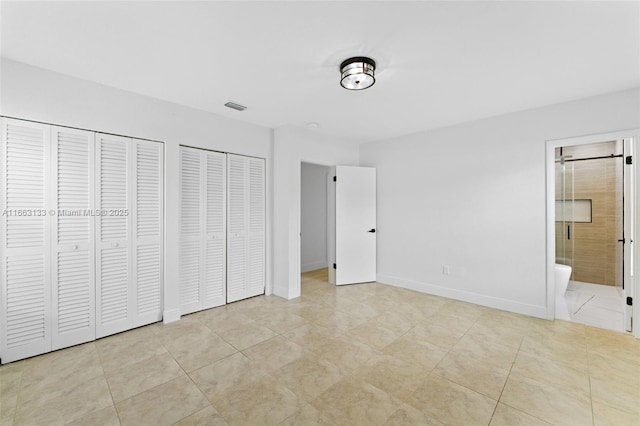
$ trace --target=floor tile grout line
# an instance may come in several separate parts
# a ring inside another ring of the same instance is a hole
[[[115,411],[118,418],[118,422],[122,425],[122,421],[120,417],[120,414],[117,408],[115,400],[111,389],[111,385],[107,377],[105,370],[104,364],[104,360],[100,350],[96,344],[96,351],[98,355],[98,357],[100,361],[100,366],[103,372],[104,379],[107,384],[108,390],[109,388],[109,393],[112,401],[112,405]]]
[[[516,362],[518,355],[520,352],[522,345],[523,340],[524,342],[524,336],[520,339],[520,343],[517,350],[509,369],[506,379],[503,385],[499,396],[498,397],[496,405],[493,412],[489,423],[490,423],[494,416],[498,406],[501,403],[501,399],[508,382],[511,375],[511,373]],[[530,413],[525,413],[528,414]]]

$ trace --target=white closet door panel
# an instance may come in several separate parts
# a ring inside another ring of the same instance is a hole
[[[0,169],[2,173],[0,177],[0,209],[3,213],[0,225],[0,286],[2,292],[0,302],[0,356],[5,363],[51,350],[51,291],[50,272],[51,262],[50,231],[51,217],[47,211],[51,208],[50,195],[50,126],[10,119],[2,119],[2,136],[0,140]]]
[[[136,255],[136,274],[137,296],[136,305],[137,319],[136,326],[138,326],[158,321],[162,318],[162,257],[161,253],[162,247],[158,244],[148,244],[146,245],[138,245]]]
[[[131,224],[130,215],[119,214],[130,209],[131,187],[131,139],[108,135],[96,134],[96,167],[97,171],[96,192],[96,207],[100,214],[97,218],[97,233],[96,277],[97,281],[96,292],[96,338],[102,337],[133,328],[132,316],[130,302],[135,296],[130,291],[132,260]]]
[[[201,296],[203,300],[203,309],[226,304],[226,179],[226,154],[203,151],[205,166],[205,200],[203,204],[204,210],[203,218],[205,222],[206,236],[202,245],[203,253],[202,259],[204,264],[202,281]]]
[[[181,193],[180,206],[180,230],[181,236],[199,236],[202,231],[200,216],[201,212],[200,201],[202,190],[202,169],[200,153],[196,150],[191,148],[181,147],[180,151],[181,171],[181,176],[180,189]]]
[[[104,213],[99,217],[100,227],[100,241],[126,241],[129,236],[129,221],[127,215],[118,214],[119,211],[126,211],[129,207],[130,190],[129,151],[130,139],[104,135],[99,135],[99,165],[98,198],[99,204],[98,208]]]
[[[200,150],[186,147],[180,147],[180,282],[180,296],[181,314],[187,314],[200,310],[202,305],[201,288],[202,265],[201,258],[202,235],[205,231],[201,218],[202,214],[203,172],[203,160]]]
[[[228,248],[227,257],[227,301],[232,302],[264,293],[265,225],[265,177],[264,160],[260,159],[228,154],[228,217],[227,244]]]
[[[54,208],[56,215],[52,220],[54,242],[53,247],[54,253],[52,283],[52,350],[63,348],[95,339],[94,219],[93,215],[94,133],[66,128],[52,127],[52,151],[54,183]]]
[[[132,310],[134,327],[159,321],[162,317],[162,263],[163,183],[163,145],[157,142],[133,140],[134,154],[133,170],[135,175],[132,198],[133,204],[131,214],[133,218],[133,239],[134,247],[131,251],[134,255],[133,273],[130,294],[134,297]]]
[[[186,241],[182,240],[180,247],[180,294],[181,314],[186,314],[200,310],[201,303],[200,298],[200,278],[201,274],[200,259],[201,245],[199,241]]]
[[[246,298],[245,294],[246,280],[246,246],[244,238],[229,237],[227,241],[227,302],[229,303]]]
[[[246,239],[247,223],[247,181],[246,177],[247,167],[246,157],[228,154],[227,159],[227,186],[228,190],[227,203],[227,302],[232,302],[246,298],[246,265],[247,243]]]
[[[247,160],[249,169],[248,177],[249,185],[248,197],[249,217],[248,226],[249,230],[248,235],[248,248],[247,267],[248,271],[247,282],[247,298],[264,293],[265,279],[265,176],[264,159],[250,158]]]
[[[246,157],[234,155],[228,155],[228,211],[227,224],[229,234],[233,235],[237,237],[244,236],[247,230],[247,184],[246,173],[247,169],[246,165],[247,161]]]

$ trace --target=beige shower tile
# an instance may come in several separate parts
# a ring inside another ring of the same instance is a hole
[[[509,374],[509,370],[500,368],[493,365],[489,362],[482,358],[478,358],[469,354],[449,353],[437,366],[433,371],[433,373],[496,400],[499,398],[505,383]]]
[[[280,384],[274,379],[268,376],[264,376],[254,381],[238,385],[228,388],[225,392],[214,397],[212,404],[218,411],[230,424],[247,425],[257,425],[276,424],[284,420],[302,408],[302,400],[293,392]]]
[[[116,404],[117,409],[122,425],[132,425],[136,426],[141,424],[170,425],[208,406],[208,402],[199,390],[187,376],[182,376],[153,388]]]
[[[276,333],[264,326],[255,323],[244,324],[230,329],[222,331],[219,333],[222,338],[238,350],[242,351],[254,345],[276,336]]]
[[[339,381],[345,376],[346,372],[342,370],[330,362],[312,353],[305,355],[286,365],[279,370],[272,373],[277,381],[293,391],[302,398],[307,401],[312,401],[331,386]]]
[[[227,426],[228,424],[224,418],[210,405],[191,415],[186,417],[173,425],[175,426]]]
[[[165,353],[136,363],[127,365],[120,369],[110,372],[106,375],[114,402],[118,402],[150,389],[158,385],[169,381],[185,373],[169,353]]]
[[[497,402],[492,399],[459,385],[437,375],[431,374],[415,388],[407,391],[402,395],[402,399],[409,404],[427,415],[445,424],[467,425],[476,424],[488,424]]]
[[[306,352],[301,346],[281,336],[277,336],[246,349],[243,352],[248,358],[256,362],[259,366],[267,371],[276,370],[300,357]]]
[[[107,407],[113,404],[105,377],[101,375],[80,383],[75,383],[71,386],[66,385],[60,386],[54,391],[43,392],[39,389],[21,392],[18,401],[14,424],[45,424],[49,425],[62,424],[76,420],[90,413]]]
[[[210,401],[217,395],[223,393],[231,387],[249,383],[260,378],[266,374],[264,370],[259,367],[258,363],[252,361],[241,353],[235,353],[235,354],[189,373],[189,375],[197,386]]]
[[[592,424],[592,416],[590,400],[579,399],[567,393],[556,387],[542,384],[534,380],[522,376],[510,375],[501,397],[500,401],[510,406],[525,412],[533,416],[554,424],[569,425],[575,425]]]
[[[491,420],[490,426],[550,426],[551,424],[502,403],[498,403],[498,404]]]
[[[312,405],[336,424],[349,426],[357,424],[382,425],[401,405],[401,401],[370,384],[352,377],[347,377],[332,386],[311,403]]]

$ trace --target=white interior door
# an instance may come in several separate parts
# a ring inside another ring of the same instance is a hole
[[[2,291],[0,298],[0,355],[4,363],[51,351],[51,260],[50,231],[51,217],[50,184],[50,126],[10,119],[2,119],[2,136],[0,140],[0,195],[0,257],[0,287]]]
[[[335,282],[338,285],[357,283],[376,281],[376,172],[375,168],[343,166],[336,166],[335,201]]]
[[[52,349],[54,350],[90,341],[95,339],[95,244],[94,219],[92,215],[94,190],[94,133],[61,127],[52,127],[53,203],[52,207],[56,214],[51,216],[53,248],[52,289]]]
[[[632,332],[632,325],[633,309],[632,302],[635,280],[634,276],[635,262],[634,246],[635,228],[635,166],[634,162],[637,161],[634,154],[634,138],[629,138],[623,140],[625,161],[624,170],[624,276],[623,285],[625,309],[624,316],[625,330]]]

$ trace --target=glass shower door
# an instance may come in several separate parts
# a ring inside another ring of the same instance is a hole
[[[574,169],[574,163],[565,161],[571,156],[562,156],[562,148],[556,148],[556,263],[574,267],[574,239],[572,233],[574,233],[574,216],[575,192]]]

